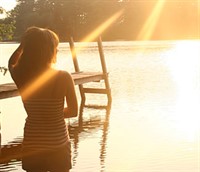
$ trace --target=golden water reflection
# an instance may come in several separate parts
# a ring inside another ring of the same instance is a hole
[[[113,83],[116,85],[120,80],[120,85],[114,90],[117,95],[118,99],[113,101],[110,129],[109,139],[108,143],[109,147],[106,158],[112,161],[107,164],[108,171],[125,171],[150,172],[165,171],[198,172],[200,169],[200,118],[200,47],[200,41],[177,41],[171,48],[166,51],[161,49],[162,53],[157,55],[154,52],[151,57],[149,48],[145,48],[135,56],[131,56],[127,58],[127,62],[124,67],[118,68],[119,72]],[[112,125],[115,120],[115,126]],[[121,108],[113,108],[118,106]]]

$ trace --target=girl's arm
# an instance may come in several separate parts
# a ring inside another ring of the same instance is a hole
[[[10,58],[8,63],[8,67],[10,71],[11,73],[12,71],[20,58],[23,52],[23,47],[21,43],[18,47],[13,53]]]
[[[76,95],[75,90],[74,82],[70,74],[68,72],[66,78],[67,79],[66,82],[67,85],[66,86],[67,90],[66,88],[66,98],[67,106],[68,107],[64,108],[64,117],[67,118],[76,117],[78,113],[78,103]]]

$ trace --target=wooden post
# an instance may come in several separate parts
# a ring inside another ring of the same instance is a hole
[[[72,37],[70,37],[69,46],[70,44],[70,49],[72,54],[73,62],[75,70],[75,72],[80,72],[79,66],[76,53],[74,43],[74,41]],[[84,104],[85,104],[85,100],[86,100],[84,91],[83,90],[83,85],[81,84],[79,85],[77,86],[79,86],[79,90],[81,95],[81,105]]]
[[[98,42],[97,40],[99,52],[101,63],[102,69],[104,76],[105,85],[108,99],[108,103],[111,103],[112,99],[111,94],[110,83],[109,85],[108,74],[106,64],[103,50],[102,46],[102,42],[101,37],[98,37]]]
[[[74,43],[74,41],[72,37],[70,37],[70,41],[69,42],[70,48],[72,55],[73,62],[75,70],[75,72],[80,72],[79,66],[78,62],[75,48]]]

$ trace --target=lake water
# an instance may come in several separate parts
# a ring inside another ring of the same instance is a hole
[[[163,172],[200,172],[200,53],[200,41],[138,41],[134,42],[103,42],[104,51],[112,93],[112,103],[110,108],[104,109],[100,109],[82,108],[83,119],[74,118],[66,121],[69,125],[70,134],[72,145],[73,167],[71,172]],[[19,97],[0,100],[1,121],[1,141],[3,158],[8,159],[0,165],[0,172],[13,171],[22,172],[20,158],[14,156],[20,149],[23,133],[23,128],[26,116],[24,109]],[[83,48],[83,44],[77,43],[75,47],[82,47],[77,53],[80,67],[84,71],[101,71],[101,66],[96,43],[89,43]],[[57,68],[73,72],[73,66],[68,44],[62,42],[59,47]],[[0,44],[0,66],[7,66],[7,60],[18,44]],[[107,105],[107,98],[103,95],[87,95],[87,104]],[[9,73],[4,76],[0,72],[0,83],[12,82]],[[77,87],[76,89],[78,98],[80,103],[80,95]],[[92,83],[95,87],[104,83]]]

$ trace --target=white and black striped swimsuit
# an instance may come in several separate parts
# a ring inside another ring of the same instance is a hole
[[[64,103],[64,98],[60,98],[62,99],[34,99],[23,101],[24,105],[25,108],[28,116],[27,117],[24,130],[24,134],[23,147],[29,149],[52,149],[66,145],[69,141],[69,136],[67,127],[65,122],[63,113]]]

